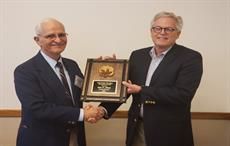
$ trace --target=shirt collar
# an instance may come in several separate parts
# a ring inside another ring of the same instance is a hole
[[[42,51],[40,51],[42,55],[48,63],[54,70],[57,63],[57,61],[47,55],[41,50]],[[58,61],[62,63],[62,58],[60,57]]]
[[[165,56],[167,53],[172,47],[172,46],[167,49],[163,52],[160,52],[162,53],[158,56],[156,56],[155,48],[154,45],[152,49],[151,49],[149,53],[151,57],[156,58],[161,56]]]

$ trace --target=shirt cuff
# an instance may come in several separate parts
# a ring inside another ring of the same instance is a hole
[[[84,119],[84,111],[81,107],[79,116],[78,121],[83,121]]]
[[[104,114],[103,118],[108,119],[109,118],[108,113],[108,111],[102,106],[98,106],[101,107],[103,109],[104,113]]]

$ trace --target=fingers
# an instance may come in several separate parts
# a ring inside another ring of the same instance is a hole
[[[103,109],[100,107],[95,107],[89,104],[90,105],[86,105],[84,108],[84,120],[87,122],[91,123],[95,123],[101,119],[102,119],[105,113]]]
[[[85,109],[89,109],[93,107],[93,105],[89,104],[84,107]]]
[[[96,123],[98,121],[94,118],[89,118],[85,121],[91,123]]]
[[[98,110],[97,119],[98,120],[102,119],[104,117],[105,113],[104,109],[103,108],[99,106],[97,109]]]
[[[139,93],[141,90],[142,89],[141,86],[134,84],[132,84],[132,83],[129,79],[127,83],[127,81],[122,81],[122,83],[126,88],[127,86],[127,92],[130,93]]]
[[[116,55],[114,54],[113,53],[112,57],[115,61],[116,58]]]
[[[113,56],[100,56],[96,59],[101,60],[116,60],[116,55],[114,54],[111,55]]]
[[[122,81],[122,84],[128,88],[131,88],[132,84],[132,83],[129,79],[127,83],[127,81]]]
[[[97,115],[97,111],[93,106],[89,104],[90,105],[86,105],[83,109],[84,109],[84,120],[87,121],[93,121],[91,122],[95,121],[92,119]]]
[[[103,58],[104,57],[100,56],[96,59],[98,60],[102,60]]]

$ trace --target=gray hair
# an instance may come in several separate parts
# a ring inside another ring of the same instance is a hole
[[[59,21],[57,19],[51,18],[46,18],[44,19],[40,22],[40,23],[35,26],[35,31],[36,35],[40,35],[41,34],[43,30],[41,29],[43,29],[43,25],[48,22],[56,22],[60,24],[62,26],[64,27],[62,28],[65,28],[63,24]]]
[[[158,13],[157,13],[151,22],[151,27],[154,25],[155,21],[159,19],[160,18],[164,17],[168,17],[173,18],[176,22],[176,27],[177,31],[181,32],[183,25],[183,20],[181,16],[176,16],[173,12],[169,12],[163,11]]]

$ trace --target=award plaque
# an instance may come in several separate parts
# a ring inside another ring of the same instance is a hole
[[[126,94],[127,96],[126,88],[123,84],[122,86],[122,81],[127,81],[128,77],[128,60],[122,59],[110,60],[88,59],[87,58],[87,62],[85,72],[85,77],[83,83],[83,88],[81,98],[81,100],[85,101],[89,101],[104,102],[102,101],[111,102],[119,102],[121,103],[126,102]]]

